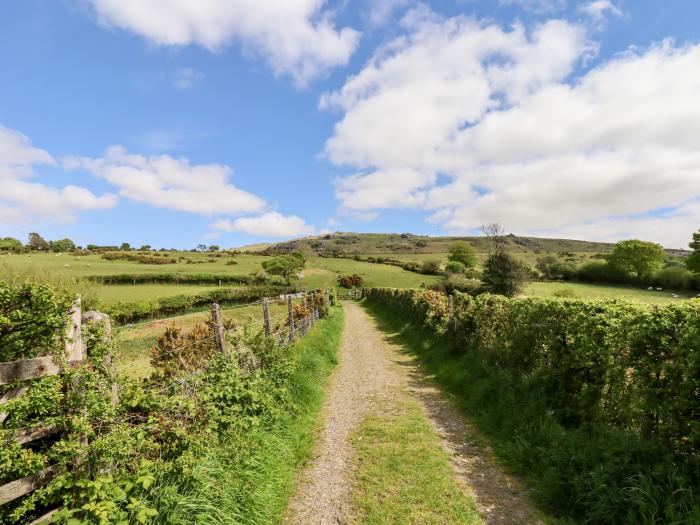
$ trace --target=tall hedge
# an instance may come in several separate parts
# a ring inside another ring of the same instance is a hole
[[[530,379],[530,384],[537,384],[548,407],[564,427],[580,427],[601,424],[618,428],[657,441],[674,452],[677,458],[697,463],[700,455],[700,299],[660,306],[616,301],[595,301],[536,298],[509,298],[486,294],[475,297],[459,294],[455,299],[454,318],[450,320],[448,297],[440,292],[419,290],[370,289],[365,291],[369,300],[397,309],[436,333],[460,342],[457,347],[466,351],[471,348],[487,353],[493,366],[506,368]]]

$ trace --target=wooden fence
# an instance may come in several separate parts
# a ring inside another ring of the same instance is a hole
[[[61,375],[70,369],[87,363],[87,350],[82,337],[82,324],[88,322],[105,323],[107,336],[111,338],[111,324],[108,316],[99,312],[87,312],[81,316],[81,299],[77,299],[70,312],[70,320],[64,336],[65,352],[64,359],[58,360],[49,355],[0,363],[0,386],[22,381],[29,382],[10,389],[0,399],[0,408],[5,404],[26,394],[31,386],[31,381],[50,376]],[[274,337],[279,344],[290,344],[300,337],[304,336],[320,317],[317,303],[309,294],[301,293],[265,299],[250,305],[262,305],[262,330],[267,337]],[[66,469],[54,463],[33,474],[0,486],[0,506],[10,503],[44,486]],[[64,432],[65,429],[50,425],[36,425],[13,430],[3,439],[24,445]],[[213,302],[211,309],[215,340],[218,351],[226,351],[226,338],[219,305]],[[270,313],[271,302],[287,302],[287,313],[284,329],[273,330]],[[34,525],[50,523],[52,517],[60,509],[52,509],[29,524]],[[300,299],[305,315],[295,317],[293,299]],[[87,451],[87,438],[78,435],[73,438],[80,443],[83,454]],[[118,403],[117,382],[112,383],[112,403]],[[66,380],[64,386],[65,391],[81,387]],[[0,427],[8,416],[8,412],[0,411]],[[328,305],[329,293],[324,290],[324,301]],[[76,467],[80,462],[74,462],[72,466]],[[113,368],[113,363],[108,363],[109,367]]]

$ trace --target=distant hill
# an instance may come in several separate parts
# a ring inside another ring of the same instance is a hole
[[[246,246],[240,249],[261,254],[274,255],[299,251],[307,255],[347,256],[359,254],[433,254],[446,253],[451,243],[460,240],[469,242],[477,252],[485,253],[488,249],[486,238],[482,236],[474,237],[436,237],[416,235],[408,233],[365,233],[338,232],[330,234],[302,238],[284,242]],[[507,246],[511,251],[536,254],[555,253],[606,254],[610,252],[614,244],[609,243],[563,239],[554,239],[531,237],[523,237],[510,234],[505,236]],[[683,250],[666,250],[671,255],[682,256],[690,253]]]

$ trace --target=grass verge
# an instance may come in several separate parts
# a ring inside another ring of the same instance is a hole
[[[565,523],[648,524],[683,524],[700,523],[700,514],[692,481],[674,465],[669,451],[661,450],[655,443],[613,428],[598,425],[578,428],[566,428],[559,424],[545,406],[541,394],[541,385],[533,384],[530,378],[518,376],[491,363],[488,355],[473,347],[456,349],[445,340],[408,321],[398,313],[367,303],[368,309],[380,322],[386,330],[397,333],[397,339],[418,358],[444,389],[451,394],[470,419],[489,439],[495,453],[510,471],[524,477],[533,497],[543,510]]]
[[[367,418],[352,437],[358,456],[353,498],[358,514],[357,523],[370,525],[407,524],[438,525],[459,524],[482,524],[473,501],[458,485],[446,454],[441,447],[439,439],[427,421],[419,406],[413,401],[398,402],[391,414],[373,415]]]
[[[244,432],[225,436],[202,457],[198,459],[186,487],[177,479],[165,479],[154,488],[153,498],[159,511],[157,522],[172,524],[198,523],[203,524],[271,524],[280,522],[289,500],[297,467],[310,456],[327,378],[337,363],[337,353],[344,320],[342,308],[334,308],[332,316],[319,322],[309,334],[289,349],[294,355],[294,370],[289,393],[296,410],[276,418],[274,424],[250,429]]]

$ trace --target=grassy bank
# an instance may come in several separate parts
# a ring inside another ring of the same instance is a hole
[[[199,523],[206,524],[271,524],[280,522],[292,490],[295,471],[302,461],[308,457],[313,445],[313,437],[323,396],[326,379],[336,364],[337,354],[343,323],[343,311],[335,307],[332,317],[319,322],[311,332],[289,350],[294,353],[292,378],[288,392],[295,410],[291,413],[281,414],[270,424],[223,436],[217,445],[210,447],[204,456],[197,459],[187,486],[183,486],[182,480],[164,478],[153,488],[154,506],[159,509],[157,522],[171,524]]]
[[[353,500],[358,513],[357,523],[371,525],[408,524],[419,523],[423,525],[474,524],[482,523],[476,511],[473,500],[462,491],[456,481],[447,455],[441,447],[439,438],[430,426],[419,406],[413,401],[398,402],[390,414],[372,415],[365,420],[354,435],[353,442],[358,454]]]
[[[525,477],[534,498],[545,511],[566,520],[584,523],[687,524],[700,522],[700,511],[694,491],[697,484],[688,478],[688,470],[675,467],[672,453],[652,441],[612,427],[596,424],[577,427],[566,427],[559,423],[544,402],[542,387],[529,377],[516,374],[503,367],[495,366],[488,354],[473,346],[455,349],[447,340],[413,324],[396,310],[369,304],[368,308],[390,329],[399,333],[403,344],[418,357],[446,390],[453,395],[464,411],[483,433],[488,436],[496,454],[510,470]]]

